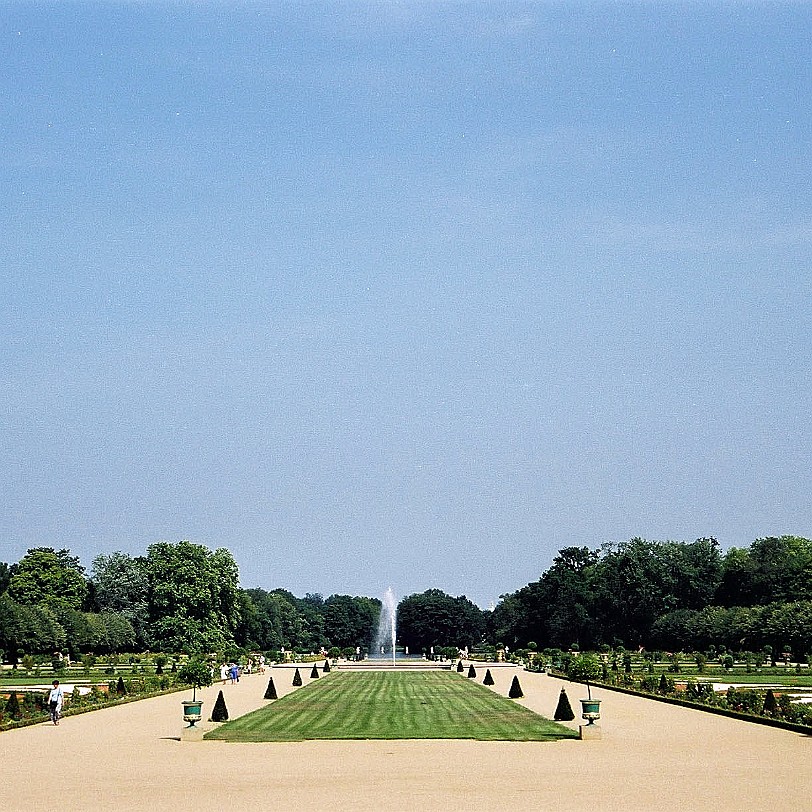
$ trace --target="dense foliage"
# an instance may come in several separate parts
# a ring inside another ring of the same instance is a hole
[[[596,551],[583,547],[563,548],[539,580],[503,597],[490,618],[490,636],[515,648],[525,647],[530,640],[544,647],[567,648],[577,643],[581,648],[596,648],[602,644],[677,650],[702,650],[713,644],[755,650],[769,644],[776,650],[789,646],[798,660],[812,651],[812,541],[792,535],[757,540],[747,549],[732,548],[723,556],[715,539],[701,538],[691,543],[647,541],[638,537],[617,545],[607,545]]]
[[[502,597],[494,612],[485,613],[464,596],[454,597],[436,588],[405,597],[398,606],[398,642],[414,653],[424,652],[454,656],[457,649],[503,644],[514,650],[527,647],[596,649],[601,646],[696,651],[723,646],[732,651],[789,651],[796,662],[812,652],[812,541],[794,535],[758,539],[747,549],[732,548],[723,555],[715,539],[703,537],[692,542],[650,541],[640,538],[599,548],[565,547],[538,580]],[[382,603],[375,598],[311,594],[300,598],[283,589],[240,588],[237,564],[229,551],[185,542],[151,544],[142,557],[118,552],[94,558],[89,576],[68,549],[31,548],[17,564],[0,563],[0,649],[4,660],[13,662],[30,655],[76,659],[86,653],[104,654],[147,649],[180,652],[221,652],[231,660],[239,650],[318,652],[330,650],[350,655],[370,649]]]
[[[27,655],[48,656],[65,653],[73,660],[88,652],[103,654],[146,649],[180,652],[221,652],[236,656],[234,649],[273,651],[317,651],[331,647],[368,649],[377,624],[381,601],[365,597],[308,595],[301,599],[284,590],[241,589],[236,561],[226,549],[211,550],[184,540],[175,544],[164,542],[151,545],[143,557],[117,552],[93,559],[90,577],[68,550],[33,548],[16,564],[0,564],[0,658],[11,662]]]
[[[400,642],[414,652],[429,651],[434,647],[454,646],[461,649],[471,647],[482,642],[486,629],[486,614],[464,596],[452,597],[437,589],[430,589],[423,593],[406,597],[399,603],[397,612],[398,636]]]

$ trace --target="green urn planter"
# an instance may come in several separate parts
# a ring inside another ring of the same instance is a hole
[[[592,725],[596,720],[600,719],[600,704],[601,700],[589,698],[580,700],[582,707],[582,718],[588,721],[588,725]]]
[[[196,723],[200,721],[202,717],[202,700],[183,700],[182,704],[184,708],[184,713],[183,717],[184,721],[188,722],[190,727],[194,727]]]

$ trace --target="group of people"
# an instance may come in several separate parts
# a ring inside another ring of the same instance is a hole
[[[241,671],[240,667],[235,663],[223,663],[220,667],[220,675],[223,685],[230,679],[231,684],[239,683]]]
[[[226,684],[230,679],[231,684],[239,683],[240,676],[244,674],[251,674],[254,667],[261,674],[265,672],[265,659],[264,655],[259,655],[254,658],[248,658],[244,667],[243,667],[234,662],[229,663],[225,662],[220,665],[220,676],[222,684]]]

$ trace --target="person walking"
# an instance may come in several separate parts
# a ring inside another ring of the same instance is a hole
[[[48,702],[50,718],[54,725],[58,726],[64,699],[64,692],[60,685],[58,680],[54,680],[52,689],[49,691]]]

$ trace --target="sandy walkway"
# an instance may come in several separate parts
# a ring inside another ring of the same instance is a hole
[[[194,743],[180,741],[182,693],[64,719],[59,727],[45,724],[0,734],[0,763],[3,769],[2,808],[10,812],[61,809],[99,812],[140,808],[156,811],[278,809],[281,805],[312,808],[343,807],[354,810],[493,809],[522,808],[648,812],[662,808],[690,811],[739,812],[772,808],[807,809],[812,798],[812,738],[606,691],[592,692],[603,700],[602,741],[533,743],[448,741],[380,741],[264,744]],[[280,695],[290,690],[292,669],[274,669],[263,675],[246,676],[239,685],[215,685],[205,691],[207,716],[221,687],[232,718],[266,703],[262,699],[271,672]],[[514,673],[518,672],[527,706],[551,717],[563,682],[546,676],[501,668],[493,670],[499,692],[505,694]],[[565,684],[574,710],[578,711],[581,686]],[[310,668],[300,669],[306,683]],[[477,665],[479,683],[485,671]]]

